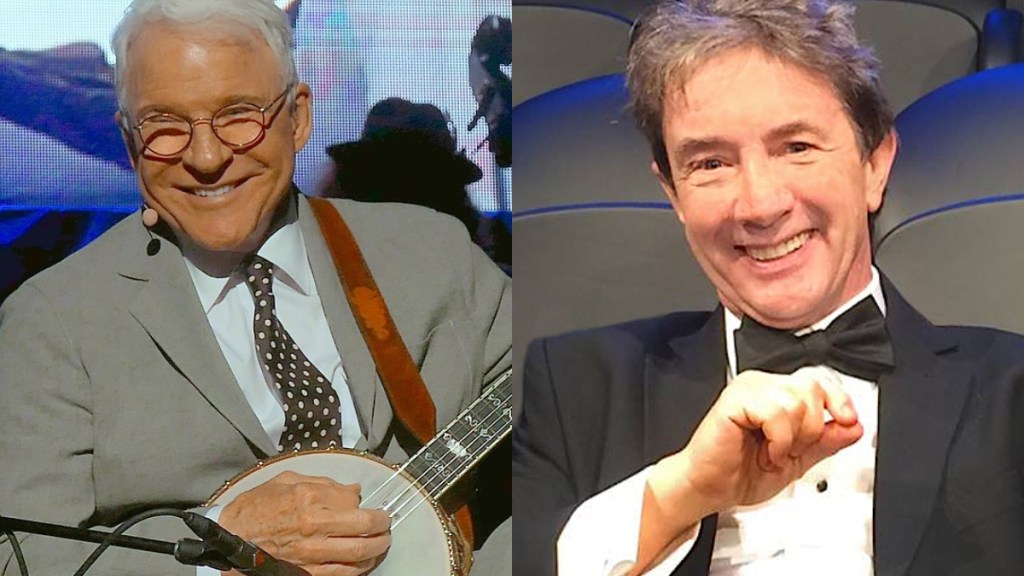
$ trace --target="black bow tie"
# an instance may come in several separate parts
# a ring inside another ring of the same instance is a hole
[[[873,298],[869,296],[838,317],[824,330],[814,331],[799,337],[790,332],[764,326],[748,316],[744,317],[740,328],[735,334],[738,371],[754,369],[777,373],[789,374],[802,367],[825,364],[845,374],[865,380],[876,381],[881,374],[890,371],[894,364],[893,351],[883,317]]]

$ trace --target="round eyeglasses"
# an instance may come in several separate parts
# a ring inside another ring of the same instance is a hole
[[[280,109],[267,119],[267,113],[288,94],[294,85],[290,83],[282,93],[265,106],[261,107],[249,103],[233,104],[220,109],[210,117],[188,120],[170,113],[156,113],[148,116],[132,127],[139,135],[144,152],[160,158],[174,158],[180,156],[191,144],[195,126],[202,123],[209,123],[216,138],[236,152],[242,150],[260,141],[268,128],[272,125]]]

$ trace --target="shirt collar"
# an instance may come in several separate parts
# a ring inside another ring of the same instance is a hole
[[[276,271],[275,277],[303,295],[316,295],[316,289],[308,259],[303,235],[295,214],[295,208],[291,207],[285,218],[286,223],[273,232],[258,250],[257,254],[274,264]],[[230,290],[242,282],[242,274],[236,270],[227,276],[212,276],[196,266],[186,257],[186,265],[197,291],[205,313],[209,314],[212,308],[222,301]]]
[[[872,275],[869,284],[861,291],[824,318],[808,327],[794,332],[799,336],[813,331],[826,329],[835,319],[861,301],[869,296],[874,298],[884,317],[886,313],[886,307],[879,274],[876,268],[872,265],[871,269]],[[725,322],[726,348],[729,366],[729,378],[735,377],[737,371],[737,362],[735,344],[735,331],[740,328],[742,320],[727,308],[724,310]]]

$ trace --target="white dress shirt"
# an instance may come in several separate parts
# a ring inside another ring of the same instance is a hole
[[[853,445],[818,463],[799,479],[772,498],[758,505],[736,507],[719,514],[710,570],[710,576],[782,576],[827,573],[833,576],[869,576],[873,574],[872,513],[878,402],[876,383],[854,378],[824,365],[798,369],[794,376],[837,381],[850,396],[864,430],[863,436]],[[574,511],[557,541],[558,573],[562,576],[623,575],[631,569],[635,561],[648,468],[585,501]],[[825,329],[835,318],[865,298],[873,297],[884,315],[886,309],[878,271],[873,268],[870,285],[824,319],[796,334]],[[696,540],[696,532],[646,573],[652,576],[668,576],[686,557]],[[736,373],[735,333],[742,320],[726,309],[725,328],[729,382]]]
[[[256,253],[275,265],[273,288],[278,318],[306,356],[328,379],[338,395],[340,403],[342,447],[352,447],[359,440],[361,432],[340,356],[330,331],[308,260],[301,230],[297,221],[293,220],[272,233]],[[257,356],[253,326],[255,303],[240,270],[225,277],[211,277],[186,258],[186,264],[213,332],[239,386],[270,439],[277,446],[285,424],[285,416],[279,393],[272,384]]]

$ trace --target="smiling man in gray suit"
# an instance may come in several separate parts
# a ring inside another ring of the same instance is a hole
[[[294,158],[310,136],[311,90],[296,78],[288,18],[268,0],[136,0],[116,32],[118,116],[146,206],[80,252],[26,283],[3,304],[0,322],[0,514],[80,526],[111,526],[141,510],[163,506],[186,508],[200,505],[226,480],[278,451],[339,446],[370,450],[392,461],[403,461],[415,447],[396,420],[307,199],[292,186]],[[443,426],[480,394],[481,386],[509,366],[511,281],[471,244],[459,222],[433,212],[404,205],[365,205],[336,200],[332,204],[348,223],[435,405],[437,426]],[[227,505],[210,511],[225,527],[315,574],[362,574],[374,569],[392,542],[385,512],[359,509],[359,487],[292,474],[260,486]],[[476,487],[477,543],[509,515],[507,451],[498,450],[499,460],[485,464]],[[23,542],[34,574],[70,574],[91,547],[31,536]],[[112,550],[91,573],[191,573],[169,559]],[[509,570],[507,521],[478,554],[474,575]],[[173,521],[140,524],[140,534],[171,540],[187,535]],[[283,376],[264,360],[286,350],[305,376]]]

